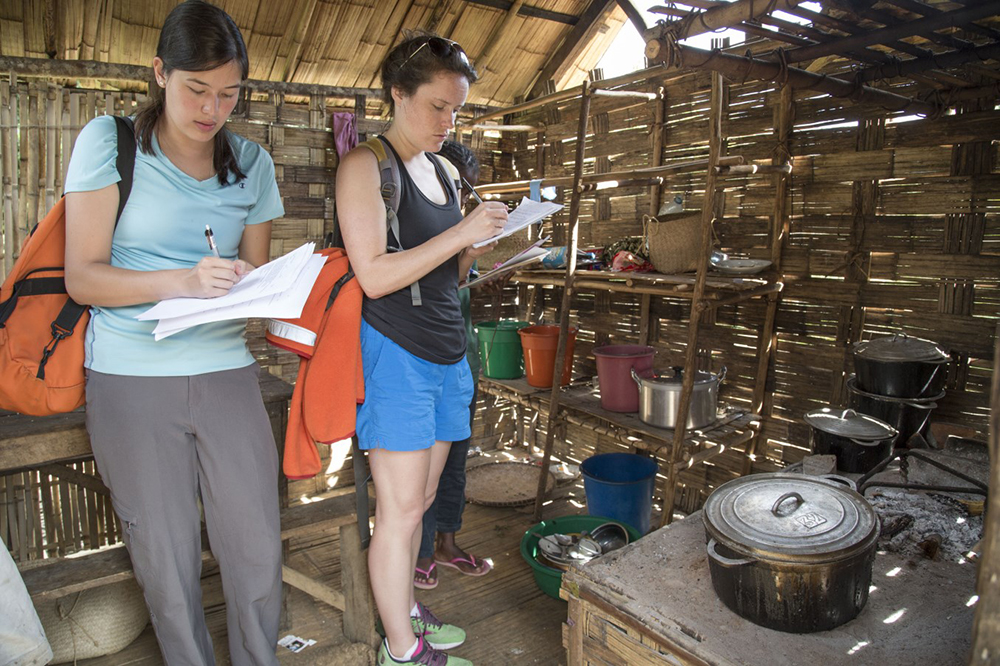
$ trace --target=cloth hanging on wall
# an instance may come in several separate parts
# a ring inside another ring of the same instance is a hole
[[[335,146],[339,157],[343,157],[348,152],[359,144],[356,126],[356,118],[353,112],[341,111],[332,113]]]

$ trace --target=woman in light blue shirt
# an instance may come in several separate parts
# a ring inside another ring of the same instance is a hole
[[[214,655],[201,604],[201,501],[213,553],[220,565],[226,604],[232,664],[278,664],[275,655],[281,596],[281,558],[277,454],[257,380],[259,369],[246,347],[243,319],[199,325],[157,342],[151,332],[155,323],[133,318],[159,300],[177,297],[213,298],[227,293],[243,276],[268,260],[271,220],[284,215],[271,158],[259,145],[232,134],[225,128],[249,71],[246,47],[234,21],[220,9],[199,0],[187,0],[170,13],[161,32],[148,100],[135,117],[137,150],[133,189],[116,227],[118,188],[115,119],[101,116],[86,125],[76,143],[66,179],[67,225],[66,284],[72,299],[91,306],[92,316],[86,335],[87,425],[99,471],[109,489],[166,664],[214,664]],[[206,239],[206,224],[212,228],[220,257],[213,256]]]

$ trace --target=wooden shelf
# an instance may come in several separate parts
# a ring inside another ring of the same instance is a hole
[[[694,297],[694,286],[697,276],[693,273],[670,275],[658,273],[641,273],[598,270],[581,270],[576,275],[573,282],[574,291],[589,289],[637,294],[647,294],[689,299]],[[702,300],[732,302],[764,295],[781,291],[783,285],[773,273],[731,277],[709,271],[706,277],[706,292]],[[512,281],[520,283],[547,286],[565,286],[565,272],[560,270],[523,269],[514,274]]]
[[[629,446],[648,451],[665,460],[670,459],[675,430],[656,427],[642,422],[636,413],[611,412],[601,407],[599,393],[588,379],[573,383],[562,390],[559,404],[560,418],[569,423],[612,437]],[[716,422],[704,428],[686,431],[683,454],[674,467],[678,471],[719,454],[729,448],[746,443],[755,435],[759,420],[755,415],[737,409],[727,409]],[[504,380],[480,376],[479,391],[506,399],[548,416],[552,389],[531,387],[524,379]]]

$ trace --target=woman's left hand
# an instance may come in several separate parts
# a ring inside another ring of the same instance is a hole
[[[241,259],[238,259],[233,262],[233,266],[237,279],[237,283],[256,268],[256,267],[246,261]]]
[[[467,247],[465,251],[465,256],[470,259],[477,259],[493,250],[497,247],[498,242],[495,241],[487,245],[476,248],[472,246]]]

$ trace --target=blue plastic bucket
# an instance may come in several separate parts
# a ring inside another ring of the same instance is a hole
[[[644,535],[650,530],[652,497],[658,465],[654,459],[630,453],[608,453],[591,456],[581,464],[588,510],[589,515],[604,516],[626,523]]]

